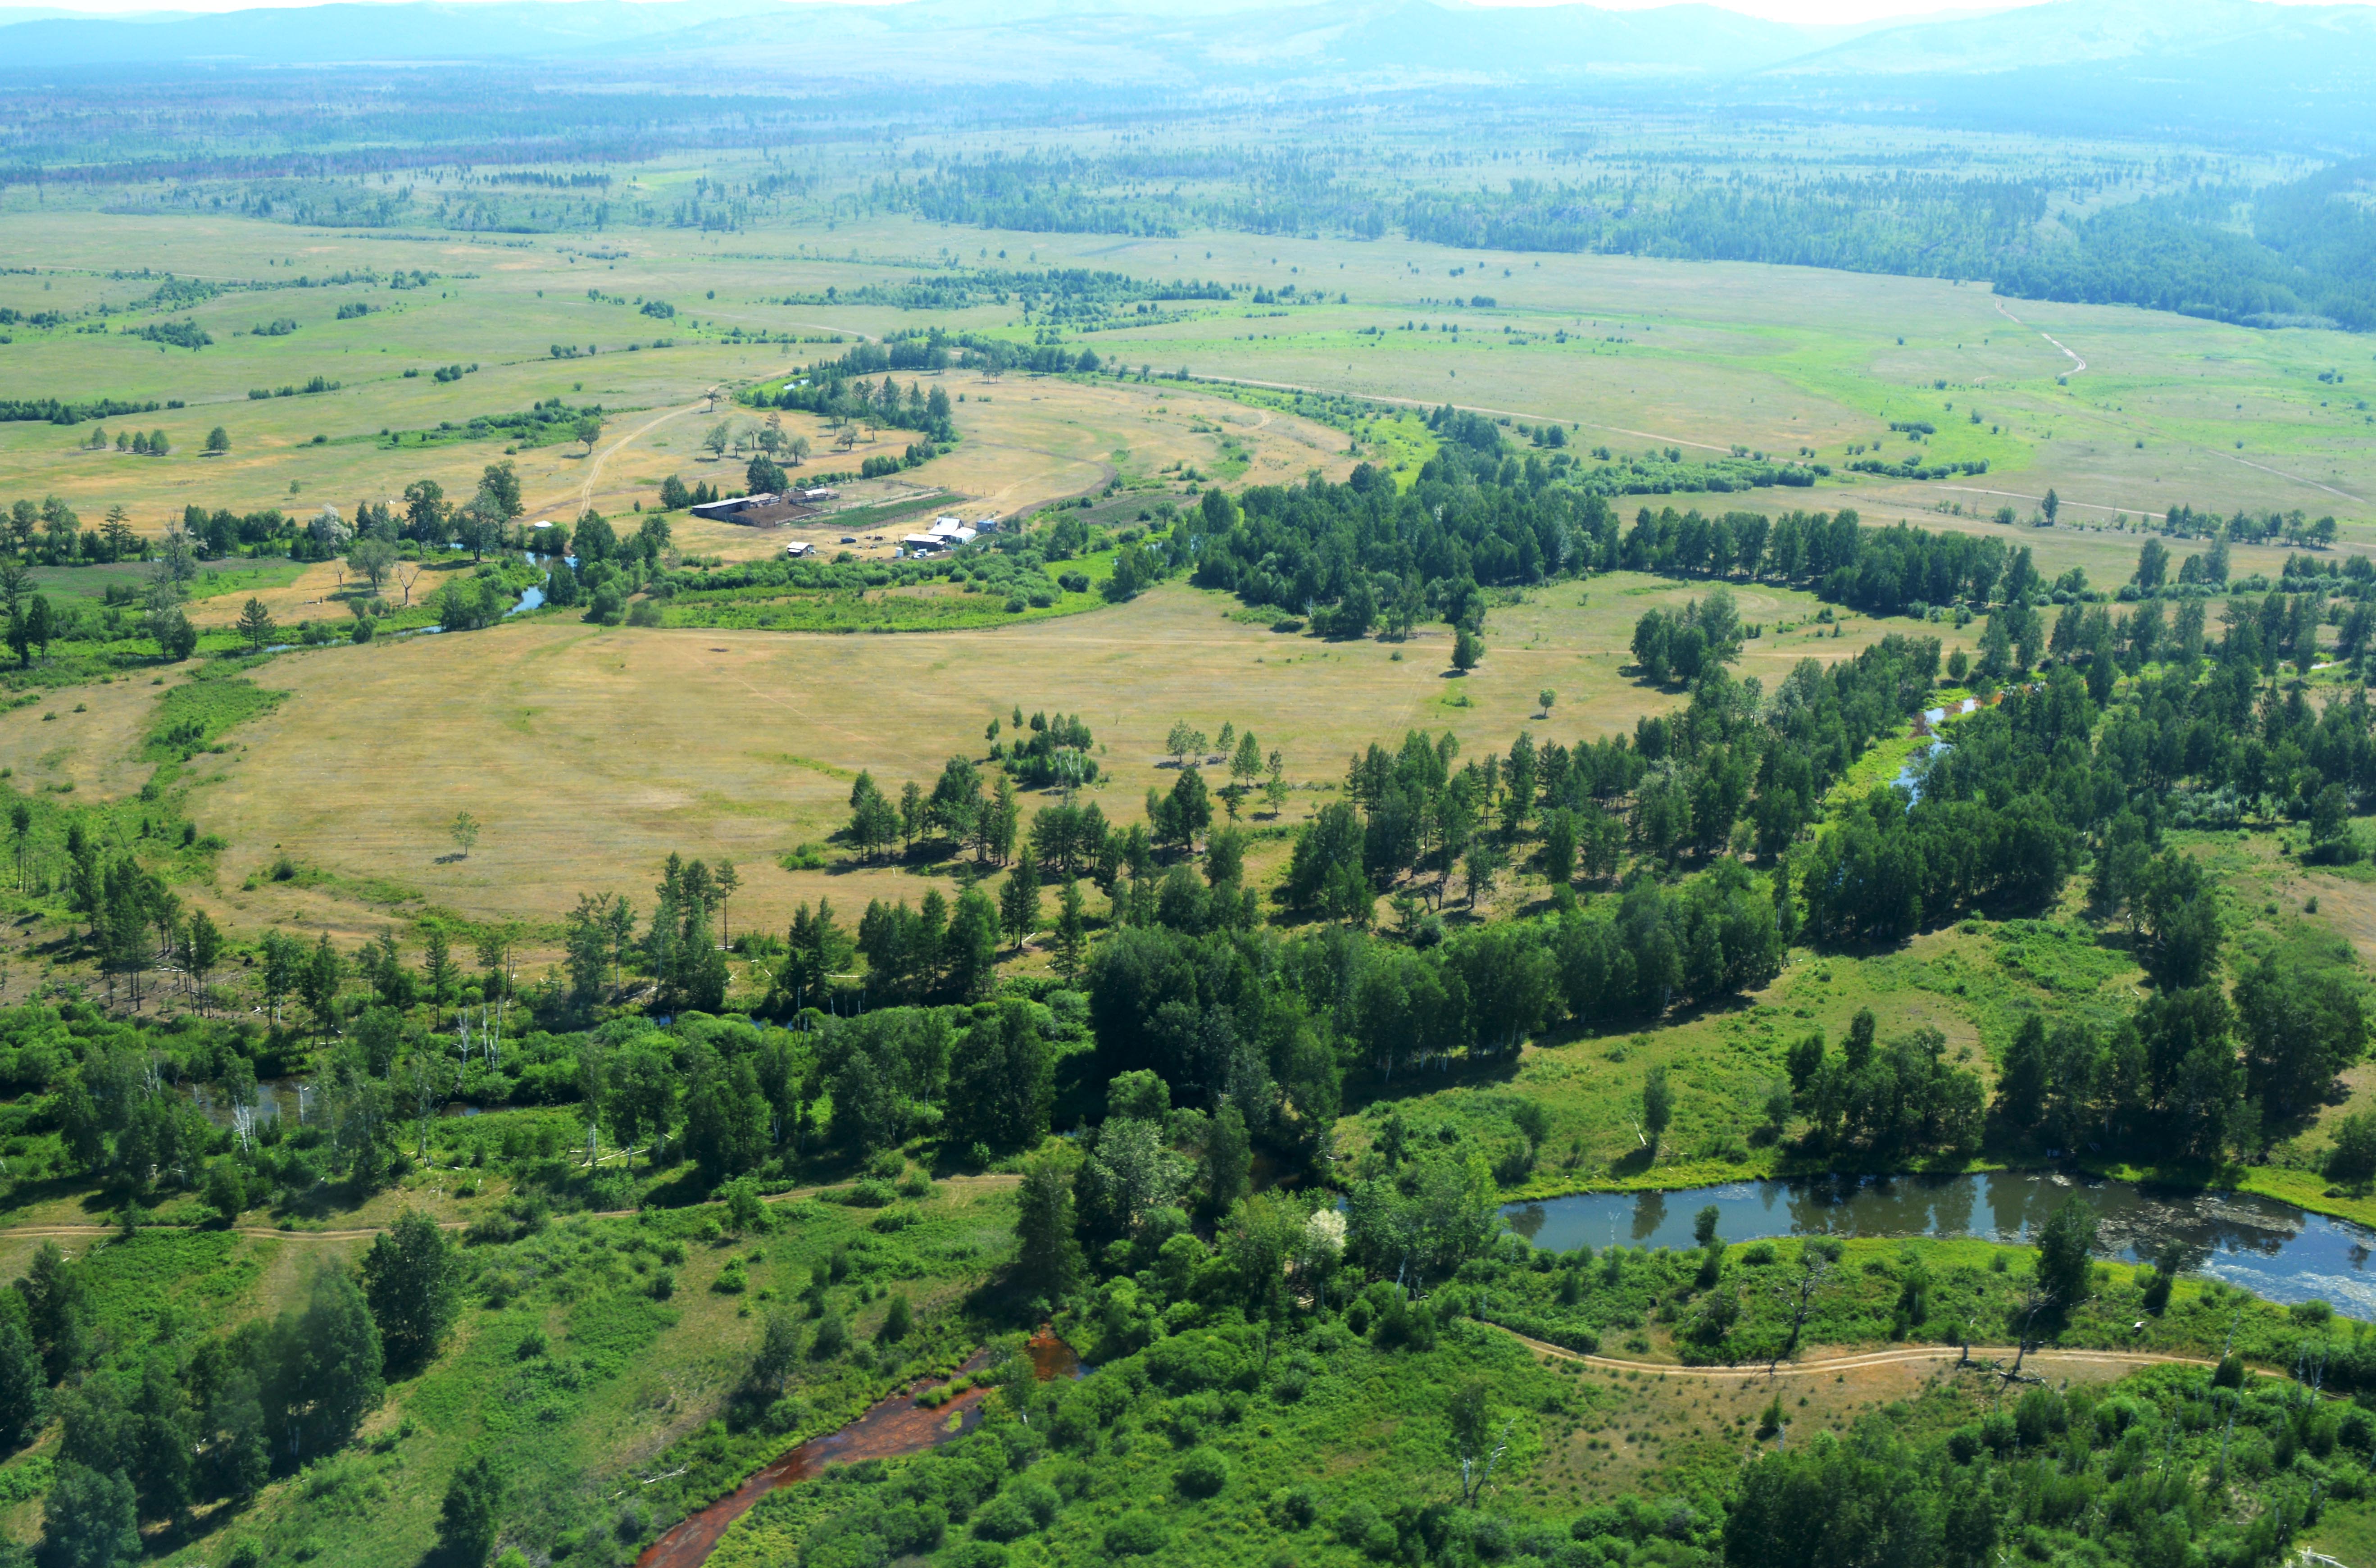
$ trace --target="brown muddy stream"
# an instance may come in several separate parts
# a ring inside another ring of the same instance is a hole
[[[636,1568],[696,1568],[707,1561],[727,1528],[770,1491],[812,1477],[832,1465],[903,1456],[920,1453],[971,1430],[980,1421],[980,1405],[990,1390],[977,1386],[956,1396],[934,1410],[918,1404],[916,1396],[938,1384],[938,1380],[921,1380],[874,1406],[844,1428],[802,1443],[763,1467],[730,1493],[695,1512],[666,1532],[637,1559]],[[1036,1376],[1042,1381],[1083,1375],[1079,1358],[1065,1342],[1042,1329],[1028,1344]],[[987,1362],[986,1349],[968,1359],[958,1371],[965,1375],[980,1371]]]

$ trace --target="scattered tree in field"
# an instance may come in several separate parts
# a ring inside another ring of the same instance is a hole
[[[754,1182],[746,1175],[727,1182],[715,1194],[725,1206],[727,1212],[727,1229],[731,1234],[743,1235],[764,1232],[770,1227],[768,1211]]]
[[[276,632],[275,624],[267,609],[260,600],[252,597],[245,603],[235,624],[235,629],[246,643],[251,652],[260,652]]]
[[[1493,1422],[1488,1385],[1480,1379],[1469,1379],[1453,1395],[1449,1410],[1453,1454],[1459,1469],[1463,1504],[1475,1508],[1500,1460],[1506,1455],[1516,1418],[1507,1418],[1497,1430]]]
[[[1548,719],[1556,701],[1557,694],[1553,689],[1546,688],[1538,692],[1538,696],[1539,710],[1538,717]]]
[[[1263,754],[1254,733],[1249,731],[1239,736],[1229,763],[1232,789],[1241,793],[1251,788],[1263,772],[1264,764]]]
[[[1475,668],[1484,656],[1485,645],[1478,635],[1464,627],[1456,631],[1452,656],[1452,663],[1456,670],[1466,672]]]
[[[574,438],[584,445],[588,457],[599,440],[603,427],[603,421],[599,414],[588,413],[580,416],[576,422],[573,430]]]
[[[227,454],[232,447],[225,427],[218,425],[210,430],[204,442],[204,450],[207,455],[213,456]]]
[[[197,631],[178,605],[166,605],[151,612],[146,618],[147,629],[159,645],[160,655],[166,661],[177,663],[188,659],[195,650],[198,640]]]
[[[378,1331],[352,1275],[341,1265],[325,1264],[316,1274],[303,1308],[285,1314],[275,1325],[270,1347],[276,1383],[289,1400],[287,1447],[299,1459],[343,1447],[385,1396],[384,1353]]]
[[[1039,929],[1040,915],[1040,865],[1029,846],[1021,849],[1000,894],[1001,926],[1018,950]]]
[[[111,505],[102,524],[101,536],[110,562],[118,562],[136,552],[137,539],[130,524],[128,512],[120,505]]]
[[[374,594],[377,594],[396,566],[398,554],[395,545],[385,538],[374,534],[357,537],[345,556],[348,568],[367,581]]]
[[[905,831],[911,841],[921,813],[904,814],[885,797],[868,772],[862,771],[851,789],[849,803],[852,814],[848,834],[861,858],[870,859],[881,852]],[[912,782],[908,787],[921,804],[921,792]]]
[[[461,858],[467,858],[479,839],[481,829],[479,822],[465,809],[458,813],[447,827],[448,836],[456,845]]]
[[[2097,1211],[2082,1198],[2070,1198],[2050,1216],[2037,1236],[2037,1288],[2049,1313],[2056,1317],[2068,1316],[2089,1293],[2097,1222]]]
[[[507,461],[488,465],[483,469],[478,493],[493,505],[490,509],[498,515],[501,520],[507,522],[523,515],[525,507],[515,463]]]
[[[376,1238],[362,1263],[365,1299],[380,1335],[389,1371],[398,1372],[423,1366],[436,1356],[458,1310],[457,1260],[446,1235],[428,1215],[409,1208],[389,1229]]]
[[[441,1556],[457,1568],[483,1568],[498,1538],[504,1487],[489,1455],[481,1453],[465,1460],[455,1471],[442,1503],[437,1529]]]
[[[728,902],[742,885],[734,862],[730,859],[721,859],[712,873],[711,886],[718,902],[720,919],[720,945],[731,949],[732,944],[728,921]]]
[[[1655,1066],[1645,1074],[1640,1102],[1642,1136],[1650,1156],[1655,1159],[1660,1140],[1671,1119],[1672,1097],[1665,1066]]]

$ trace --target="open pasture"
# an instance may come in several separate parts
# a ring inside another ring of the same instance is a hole
[[[1019,270],[1059,266],[1284,287],[1327,303],[1278,306],[1208,302],[1166,311],[1155,324],[1059,335],[1110,362],[1567,421],[1577,446],[1720,457],[1737,447],[1831,462],[1835,481],[1790,501],[1928,521],[1937,502],[2027,515],[2052,487],[2070,524],[2187,503],[2334,514],[2352,541],[2376,492],[2358,340],[2313,329],[2260,331],[2126,308],[1999,301],[1984,285],[1745,265],[1472,251],[1396,240],[1360,243],[1214,233],[1153,238],[1007,233],[887,216],[822,226],[802,220],[734,238],[646,228],[600,241],[564,234],[408,243],[366,231],[299,232],[247,220],[25,211],[11,214],[49,261],[39,273],[0,278],[0,303],[26,311],[107,303],[117,327],[190,319],[217,339],[196,352],[112,332],[15,329],[0,363],[25,395],[183,400],[185,407],[99,423],[167,431],[174,453],[161,459],[77,448],[90,426],[0,425],[0,495],[61,493],[89,518],[119,502],[150,532],[183,503],[296,509],[396,493],[422,477],[466,496],[480,467],[505,457],[502,439],[390,447],[379,434],[522,410],[545,398],[604,407],[608,424],[593,454],[567,441],[515,452],[531,509],[627,511],[670,471],[713,479],[740,465],[704,462],[705,394],[842,350],[826,341],[918,329],[1042,331],[1006,306],[927,311],[816,301],[965,264]],[[1048,408],[1088,396],[1039,383],[958,412],[967,443],[914,477],[1012,508],[1183,460],[1218,479],[1291,477],[1345,449],[1333,434],[1253,431],[1250,466],[1232,474],[1216,440],[1163,440],[1127,409]],[[1987,474],[1922,484],[1846,474],[1851,446],[1891,459],[1987,458]],[[141,307],[165,272],[239,286],[183,308]],[[251,400],[247,390],[304,385],[320,374],[338,390]],[[401,267],[436,275],[401,291],[360,279]],[[1918,445],[1887,430],[1890,421],[1929,421],[1937,433]],[[227,456],[197,455],[216,423],[232,438]],[[452,363],[481,368],[442,384],[430,372]],[[811,463],[853,468],[875,447]],[[146,258],[151,276],[121,275],[125,255]],[[359,280],[298,289],[291,276]],[[285,336],[253,333],[283,318],[300,324]]]
[[[890,790],[910,778],[928,787],[948,754],[981,755],[989,719],[1040,710],[1078,713],[1097,735],[1104,778],[1093,794],[1113,820],[1136,820],[1145,789],[1171,778],[1164,740],[1177,719],[1214,734],[1228,720],[1282,752],[1296,794],[1285,821],[1305,817],[1359,750],[1414,728],[1455,733],[1467,755],[1506,749],[1521,730],[1566,741],[1621,731],[1682,699],[1624,675],[1633,623],[1649,607],[1679,608],[1704,588],[1623,574],[1532,591],[1489,616],[1487,659],[1466,678],[1448,673],[1448,640],[1439,626],[1401,645],[1277,634],[1225,597],[1171,584],[1124,606],[999,630],[885,636],[595,627],[549,615],[478,633],[284,654],[255,675],[291,700],[232,732],[230,752],[193,764],[195,820],[229,841],[220,894],[242,931],[284,917],[365,931],[434,905],[472,918],[550,921],[582,892],[645,889],[668,852],[736,861],[745,878],[730,916],[740,928],[780,926],[799,900],[919,897],[929,884],[891,865],[786,873],[773,862],[802,843],[824,843],[846,823],[849,788],[861,768]],[[101,687],[90,711],[43,722],[40,707],[0,715],[0,752],[24,758],[23,781],[113,794],[137,788],[141,769],[128,765],[154,691],[145,684]],[[1736,669],[1773,687],[1800,658],[1835,659],[1912,624],[1849,617],[1832,636],[1811,596],[1759,587],[1734,590],[1743,620],[1764,625]],[[444,826],[465,808],[487,826],[469,858],[452,861]],[[241,887],[281,853],[327,876]],[[1535,718],[1542,690],[1559,694],[1549,720]]]

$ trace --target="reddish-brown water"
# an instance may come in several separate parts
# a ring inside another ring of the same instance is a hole
[[[926,1379],[873,1406],[854,1421],[834,1432],[800,1444],[752,1475],[736,1490],[685,1518],[663,1535],[637,1559],[636,1568],[699,1568],[711,1554],[726,1529],[768,1492],[813,1476],[830,1465],[916,1455],[970,1430],[980,1420],[979,1406],[989,1391],[980,1387],[968,1388],[933,1410],[918,1404],[917,1396],[939,1384]],[[1080,1360],[1069,1345],[1044,1329],[1034,1335],[1028,1347],[1036,1375],[1043,1381],[1081,1376]],[[960,1367],[961,1373],[978,1372],[986,1361],[987,1351],[976,1353]]]

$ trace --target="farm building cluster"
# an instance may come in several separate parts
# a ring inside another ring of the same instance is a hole
[[[838,498],[839,493],[831,487],[819,486],[787,491],[779,494],[765,493],[698,503],[688,508],[692,515],[707,520],[729,522],[742,526],[771,529],[816,517],[822,505]]]
[[[902,553],[910,558],[925,558],[971,543],[983,533],[996,530],[1000,520],[994,516],[982,516],[969,525],[957,516],[944,515],[938,517],[926,532],[903,536],[899,542]]]

